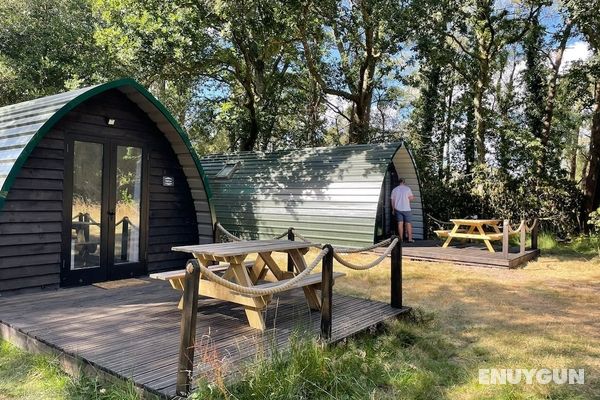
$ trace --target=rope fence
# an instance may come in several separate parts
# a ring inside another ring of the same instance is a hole
[[[350,248],[336,248],[335,250],[337,253],[346,254],[358,253],[365,252],[381,247],[385,246],[391,243],[391,238],[383,241],[370,246],[358,249]]]
[[[398,243],[399,239],[396,238],[392,241],[389,239],[376,245],[369,247],[369,249],[373,249],[379,247],[383,247],[385,242],[391,243],[386,249],[378,258],[367,264],[361,265],[355,264],[343,259],[334,249],[333,257],[342,265],[348,268],[355,270],[367,270],[372,268],[378,265],[385,259],[390,256],[392,251]]]
[[[271,295],[285,291],[291,287],[298,283],[314,270],[318,264],[322,261],[325,256],[329,251],[329,249],[324,248],[304,271],[301,272],[292,278],[278,285],[267,288],[263,288],[243,286],[222,278],[200,263],[198,265],[203,276],[212,281],[229,289],[238,293],[254,296],[266,296]]]
[[[325,256],[331,247],[331,252],[334,259],[338,261],[341,265],[354,270],[368,270],[382,263],[392,252],[399,242],[399,238],[396,237],[387,239],[381,242],[362,248],[357,249],[343,248],[336,248],[328,245],[324,247],[310,266],[302,272],[283,284],[267,289],[250,288],[245,286],[238,285],[219,276],[204,266],[200,266],[203,275],[209,279],[229,289],[242,294],[255,295],[269,295],[284,291],[298,282],[303,278],[308,275]],[[386,246],[388,246],[381,255],[371,262],[363,265],[355,264],[343,258],[340,254],[353,254],[366,252]],[[219,233],[228,239],[235,242],[243,241],[243,239],[231,233],[218,222],[215,227]],[[273,239],[281,239],[287,236],[292,232],[294,237],[306,243],[311,242],[294,228],[289,228],[288,231],[274,237]]]
[[[270,296],[307,283],[302,281],[322,262],[322,267],[320,281],[309,282],[313,285],[318,284],[320,291],[319,309],[320,313],[320,337],[327,343],[332,339],[333,309],[334,259],[346,267],[357,270],[367,270],[378,265],[387,257],[391,255],[390,266],[390,308],[405,309],[402,304],[402,248],[400,239],[394,236],[377,244],[360,249],[333,248],[330,244],[324,245],[310,264],[299,273],[277,283],[261,284],[254,286],[244,286],[218,275],[196,259],[190,260],[186,266],[183,288],[178,367],[176,389],[176,393],[188,393],[192,384],[197,312],[200,282],[203,278],[239,294],[250,296]],[[387,246],[383,253],[370,263],[363,265],[354,264],[344,259],[339,255],[363,252]],[[281,239],[287,236],[287,240],[293,241],[297,238],[307,243],[306,247],[312,246],[309,240],[290,227],[286,232],[274,237],[274,239]],[[215,235],[221,235],[232,241],[239,242],[244,241],[223,227],[220,223],[215,223]],[[294,273],[290,269],[290,263],[287,271]]]

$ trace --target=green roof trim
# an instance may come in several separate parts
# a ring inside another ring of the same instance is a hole
[[[203,169],[199,158],[190,141],[188,136],[172,115],[159,100],[150,93],[147,89],[131,78],[125,78],[92,87],[69,101],[57,111],[39,128],[28,142],[12,166],[0,190],[0,211],[3,208],[9,191],[17,177],[19,172],[35,148],[48,132],[68,113],[87,100],[93,97],[109,90],[127,86],[131,87],[135,89],[156,107],[167,120],[175,129],[191,155],[203,183],[206,194],[209,207],[212,211],[211,201],[212,193],[209,182]]]

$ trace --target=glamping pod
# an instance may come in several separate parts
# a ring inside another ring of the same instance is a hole
[[[396,186],[398,177],[404,178],[416,197],[412,204],[415,239],[422,239],[424,231],[420,186],[417,172],[410,152],[401,142],[384,144],[352,145],[336,147],[278,151],[271,153],[249,152],[227,155],[215,155],[202,158],[201,162],[211,184],[217,220],[227,229],[245,238],[269,238],[284,231],[289,227],[294,227],[304,236],[316,242],[356,247],[366,246],[389,236],[394,230],[395,225],[391,211],[390,198],[391,190]]]
[[[37,288],[79,285],[142,275],[150,272],[183,267],[187,256],[170,250],[173,245],[209,243],[213,241],[213,217],[209,203],[210,193],[197,156],[183,131],[160,102],[134,80],[125,79],[0,108],[0,292]]]

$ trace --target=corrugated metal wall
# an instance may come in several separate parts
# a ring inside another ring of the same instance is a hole
[[[203,168],[209,179],[213,193],[212,201],[219,221],[229,230],[247,239],[269,238],[293,226],[309,239],[318,242],[360,247],[372,244],[374,239],[376,218],[387,168],[393,158],[402,169],[399,173],[412,183],[417,175],[413,164],[407,151],[397,151],[401,143],[360,145],[280,151],[271,153],[250,152],[228,155],[207,156],[201,160]],[[220,179],[215,176],[227,163],[238,162],[238,168],[230,179]],[[423,221],[419,197],[415,200],[416,210],[415,221]],[[422,237],[422,223],[416,223],[415,228],[416,238]]]
[[[395,167],[399,178],[405,178],[405,184],[409,186],[416,198],[411,203],[413,223],[413,235],[415,239],[424,239],[424,222],[422,202],[421,190],[417,171],[411,154],[406,146],[402,146],[394,156],[393,161]]]

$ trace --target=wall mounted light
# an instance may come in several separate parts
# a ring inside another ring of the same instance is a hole
[[[109,126],[114,126],[116,122],[117,121],[113,118],[106,117],[106,124]]]

